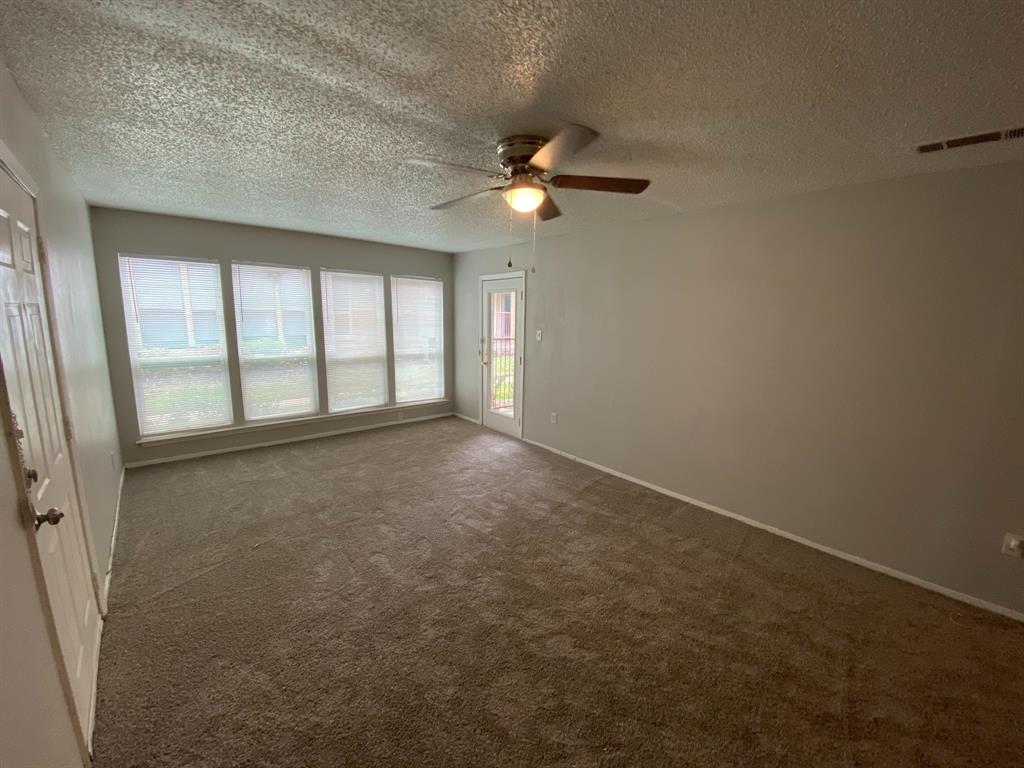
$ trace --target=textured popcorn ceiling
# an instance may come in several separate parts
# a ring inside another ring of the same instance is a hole
[[[6,0],[0,10],[1,55],[90,203],[259,224],[449,250],[507,242],[508,212],[500,198],[477,200],[452,210],[430,211],[429,205],[484,187],[488,180],[406,163],[410,156],[439,156],[454,162],[491,167],[494,140],[513,132],[553,132],[563,120],[588,124],[603,135],[563,171],[650,177],[653,185],[640,199],[560,189],[556,198],[565,216],[539,226],[543,237],[599,224],[665,215],[673,210],[1024,157],[1024,140],[920,156],[911,151],[918,142],[1024,124],[1024,1],[917,0],[629,2],[625,0],[387,0],[117,1]],[[512,236],[525,238],[529,220],[516,219]]]

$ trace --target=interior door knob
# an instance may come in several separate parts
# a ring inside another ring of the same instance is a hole
[[[33,510],[35,527],[38,530],[43,524],[56,525],[64,518],[64,513],[55,507],[51,507],[46,513],[40,513]]]
[[[39,481],[38,471],[34,469],[26,469],[26,476],[31,483],[35,483]]]

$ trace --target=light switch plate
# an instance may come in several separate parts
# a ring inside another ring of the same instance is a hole
[[[536,338],[537,342],[542,340],[542,331],[543,330],[539,329],[536,332]]]

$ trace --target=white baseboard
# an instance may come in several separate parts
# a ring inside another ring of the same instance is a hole
[[[90,757],[93,757],[93,739],[95,727],[98,696],[98,679],[100,652],[105,621],[105,616],[101,616],[97,624],[95,643],[95,655],[92,661],[92,689],[90,695],[89,721],[86,742],[86,747]]]
[[[169,463],[207,456],[236,452],[339,435],[448,417],[457,415],[451,412],[417,417],[333,430],[257,443],[225,448],[196,452],[169,457],[125,463],[125,467],[129,469],[158,464]]]
[[[481,420],[473,418],[457,412],[452,414],[458,418],[459,418],[474,424],[479,425],[481,424]]]
[[[127,465],[122,465],[119,482],[115,507],[115,512],[111,534],[108,563],[106,571],[104,587],[104,605],[108,613],[109,609],[109,602],[110,586],[118,526],[126,469]],[[103,616],[106,617],[106,611]]]
[[[97,627],[96,652],[93,661],[93,687],[91,694],[89,722],[87,740],[87,750],[91,758],[93,754],[92,742],[94,733],[96,710],[98,695],[98,670],[103,631],[109,612],[109,601],[113,562],[125,476],[125,466],[121,467],[115,503],[115,511],[111,533],[108,563],[104,580],[103,590],[102,611]]]
[[[906,573],[818,543],[767,524],[684,495],[536,441],[523,438],[525,442],[614,476],[642,486],[662,494],[751,526],[844,560],[945,596],[1023,623],[1024,613],[927,581]]]

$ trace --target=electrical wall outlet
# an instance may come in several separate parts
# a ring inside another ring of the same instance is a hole
[[[551,412],[550,417],[550,423],[555,424],[557,424],[558,418],[558,414],[555,412]]]
[[[1018,534],[1006,533],[1004,537],[1002,548],[1002,554],[1018,558],[1024,559],[1024,536]]]

